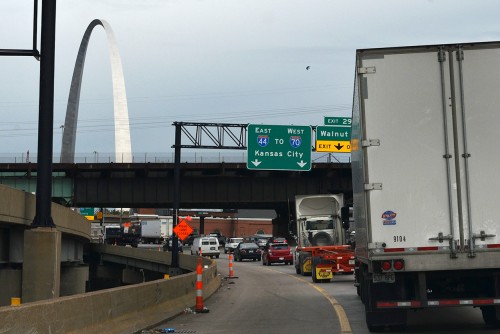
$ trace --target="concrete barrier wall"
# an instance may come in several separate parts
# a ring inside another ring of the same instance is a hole
[[[36,195],[2,185],[0,185],[0,225],[5,224],[16,224],[30,226],[36,213]],[[53,221],[57,227],[62,233],[66,233],[81,237],[90,240],[90,222],[82,215],[78,212],[73,211],[66,207],[53,203],[51,208]]]
[[[22,304],[18,306],[8,306],[0,307],[0,333],[90,333],[134,333],[146,328],[160,323],[195,305],[196,299],[196,257],[180,254],[179,261],[180,267],[192,272],[163,280],[159,280],[128,286]],[[0,226],[15,225],[29,227],[33,220],[36,208],[35,195],[0,185]],[[59,231],[89,240],[90,236],[90,223],[79,213],[57,204],[52,204],[52,217]],[[122,256],[169,264],[171,259],[169,253],[134,249],[122,247],[117,247],[110,252]],[[215,262],[203,258],[204,267],[203,274],[203,295],[205,299],[212,295],[219,287],[221,281]],[[2,274],[10,275],[10,272],[2,271]],[[19,271],[12,275],[20,275]]]
[[[162,280],[158,280],[139,284],[76,295],[14,306],[0,307],[0,333],[7,333],[133,333],[158,324],[182,312],[187,308],[194,307],[196,300],[196,271]],[[221,279],[217,272],[216,262],[203,258],[203,295],[205,299],[212,295],[220,285]],[[180,266],[185,269],[195,270],[197,258],[193,256],[181,255],[180,260]]]

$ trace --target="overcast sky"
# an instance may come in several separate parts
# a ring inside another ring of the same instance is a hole
[[[163,154],[172,152],[174,137],[172,122],[177,121],[314,125],[323,125],[323,116],[351,116],[355,49],[415,45],[500,40],[500,1],[492,0],[198,0],[59,0],[57,4],[54,126],[54,155],[59,155],[69,89],[77,52],[85,29],[93,19],[106,20],[113,28],[121,54],[127,92],[133,154]],[[32,57],[0,57],[0,156],[37,151],[39,63]],[[102,27],[95,27],[88,49],[82,87],[76,146],[76,155],[90,155],[95,151],[103,155],[114,152],[114,132],[111,72],[105,33]],[[29,49],[32,44],[32,0],[0,0],[0,49]]]

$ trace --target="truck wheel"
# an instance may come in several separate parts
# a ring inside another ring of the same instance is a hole
[[[360,285],[360,297],[363,304],[366,304],[366,297],[368,293],[367,283],[367,279],[365,278],[367,269],[365,264],[361,264],[359,268],[359,273],[358,282]]]
[[[316,269],[318,264],[321,263],[321,259],[319,257],[315,256],[311,258],[311,265],[312,275],[312,279],[314,283],[320,283],[324,281],[320,279],[319,280],[316,274]]]
[[[365,294],[364,298],[366,322],[368,328],[370,332],[379,332],[385,330],[386,327],[394,331],[402,331],[406,328],[407,320],[407,310],[377,310],[375,305],[377,300],[384,298],[399,300],[398,296],[394,286],[386,284],[374,284],[371,277],[365,272],[363,281],[364,285],[364,291],[361,292]]]
[[[483,319],[487,327],[492,328],[500,328],[500,322],[497,317],[496,312],[496,306],[483,306],[485,307],[481,307],[481,308]]]
[[[316,276],[316,272],[314,264],[312,267],[312,280],[314,283],[318,283],[319,281]]]
[[[311,256],[311,253],[309,252],[299,253],[299,266],[300,274],[303,276],[305,276],[309,274],[303,271],[303,266],[306,259]]]

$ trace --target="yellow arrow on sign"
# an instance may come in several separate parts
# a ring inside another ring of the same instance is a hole
[[[350,141],[341,141],[321,140],[317,140],[316,143],[316,151],[319,152],[343,153],[350,153],[351,151],[351,145]]]

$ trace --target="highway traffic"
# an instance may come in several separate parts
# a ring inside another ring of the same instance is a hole
[[[296,274],[293,266],[282,264],[274,264],[270,266],[264,266],[259,262],[249,260],[233,263],[233,278],[229,278],[229,266],[228,255],[222,252],[219,259],[214,259],[217,263],[220,275],[224,278],[221,288],[210,298],[204,301],[204,305],[210,312],[197,314],[190,309],[186,309],[182,314],[150,329],[145,329],[142,333],[163,333],[169,329],[176,333],[194,333],[199,334],[222,333],[369,333],[365,320],[364,307],[356,293],[353,275],[336,275],[330,283],[312,283],[311,277],[304,277]],[[485,327],[480,310],[473,308],[448,308],[444,309],[429,309],[409,313],[406,333],[484,333]]]

